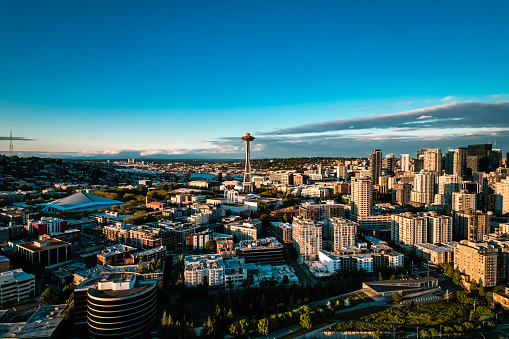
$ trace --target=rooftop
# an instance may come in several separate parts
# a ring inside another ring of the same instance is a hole
[[[66,309],[67,305],[63,303],[63,305],[44,306],[39,308],[28,320],[24,326],[18,332],[14,334],[16,338],[48,338],[52,337],[55,330],[59,325],[62,320],[60,316],[62,312]]]

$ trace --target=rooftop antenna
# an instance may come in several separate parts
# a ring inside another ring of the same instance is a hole
[[[10,140],[9,153],[9,157],[13,157],[14,153],[13,143],[12,130],[12,125],[10,125]]]

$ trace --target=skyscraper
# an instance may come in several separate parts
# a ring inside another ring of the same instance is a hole
[[[253,189],[253,184],[251,178],[250,156],[250,143],[256,138],[252,137],[249,133],[245,133],[247,134],[241,138],[245,143],[245,147],[246,157],[245,166],[244,177],[243,186],[245,191],[252,191]]]
[[[410,171],[410,158],[409,154],[401,154],[400,167],[401,171],[405,171],[406,172]]]
[[[372,154],[370,154],[370,166],[371,180],[373,185],[378,185],[379,178],[382,174],[382,154],[381,150],[374,149]]]
[[[441,150],[439,149],[429,149],[424,152],[424,169],[435,172],[440,173],[441,171],[441,165],[442,159]]]
[[[394,155],[391,153],[386,156],[386,169],[385,174],[388,176],[394,176],[395,160]]]
[[[317,260],[318,256],[318,252],[322,249],[322,227],[320,223],[316,223],[309,219],[299,217],[293,219],[292,231],[293,243],[294,246],[299,255],[300,260],[305,261],[310,261]]]
[[[413,182],[413,189],[411,195],[411,201],[419,203],[426,205],[430,205],[434,200],[434,187],[435,185],[434,174],[429,172],[422,172],[414,175]]]
[[[354,221],[358,221],[359,217],[370,216],[372,207],[372,183],[370,178],[366,177],[359,178],[352,178],[351,185],[351,217]]]

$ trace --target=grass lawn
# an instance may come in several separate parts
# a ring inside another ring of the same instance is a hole
[[[370,315],[374,313],[380,312],[385,310],[389,307],[383,306],[370,306],[372,307],[368,307],[345,312],[337,314],[333,317],[334,319],[343,320],[361,320],[362,317]]]
[[[315,325],[309,329],[301,328],[298,330],[294,332],[283,337],[284,339],[288,339],[295,338],[299,336],[301,336],[307,333],[311,332],[320,328],[326,326],[330,324],[329,322],[325,322],[327,323],[322,323]]]
[[[453,325],[468,322],[469,318],[470,307],[466,305],[459,303],[441,301],[437,302],[410,306],[389,308],[383,311],[364,316],[362,320],[370,322],[387,323],[411,325],[433,326],[442,325]]]

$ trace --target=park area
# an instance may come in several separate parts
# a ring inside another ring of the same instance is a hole
[[[400,307],[393,307],[362,317],[363,321],[370,322],[405,325],[417,325],[427,327],[432,327],[442,325],[446,326],[462,325],[469,322],[470,305],[454,302],[447,303],[446,301],[432,303],[411,305]]]

